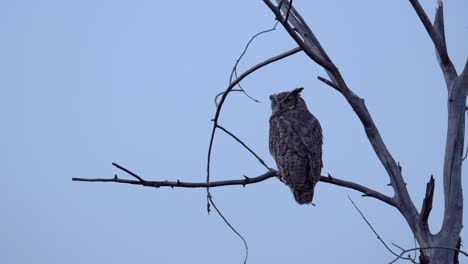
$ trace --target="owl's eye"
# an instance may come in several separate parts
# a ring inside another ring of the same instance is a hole
[[[291,96],[289,97],[288,97],[283,101],[288,104],[289,104],[293,102],[294,100],[295,99]]]

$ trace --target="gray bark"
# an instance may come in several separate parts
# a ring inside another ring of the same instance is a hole
[[[448,124],[443,176],[444,196],[444,218],[441,230],[435,234],[431,233],[427,222],[432,206],[434,183],[432,177],[428,184],[425,199],[420,213],[416,208],[407,190],[400,167],[388,150],[363,100],[353,92],[347,85],[338,69],[326,53],[308,25],[295,8],[290,6],[290,1],[276,0],[276,5],[269,0],[263,0],[282,24],[289,34],[312,60],[324,68],[330,79],[318,78],[332,87],[343,95],[363,124],[368,139],[380,161],[386,170],[395,193],[391,201],[405,219],[418,242],[421,249],[420,260],[425,263],[438,264],[456,263],[458,254],[460,234],[463,222],[463,195],[461,183],[465,127],[466,100],[468,88],[468,60],[462,73],[458,75],[451,61],[447,51],[444,29],[443,7],[442,0],[438,1],[434,24],[431,24],[425,12],[417,0],[409,0],[427,31],[435,47],[437,59],[445,79],[448,93],[447,101],[448,113]]]

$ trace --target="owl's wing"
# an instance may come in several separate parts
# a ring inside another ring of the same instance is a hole
[[[274,161],[278,160],[279,152],[279,142],[281,135],[280,127],[278,123],[280,122],[279,118],[275,116],[272,116],[269,121],[270,122],[269,137],[269,147],[270,153],[273,157],[276,160]]]
[[[309,153],[309,156],[311,160],[311,166],[320,170],[323,166],[322,159],[322,148],[323,140],[321,127],[318,121],[312,114],[308,113],[304,113],[308,117],[300,118],[303,122],[297,132],[302,142]]]
[[[277,136],[275,132],[274,126],[276,125],[274,120],[271,118],[270,117],[269,123],[270,127],[269,128],[269,150],[271,155],[275,158],[274,144],[277,140],[276,138]]]

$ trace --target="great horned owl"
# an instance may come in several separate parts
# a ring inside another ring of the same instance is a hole
[[[296,201],[300,204],[304,204],[311,203],[313,199],[314,187],[319,180],[322,167],[322,134],[321,127],[318,121],[308,110],[305,101],[299,96],[303,88],[297,88],[289,92],[284,92],[270,96],[272,110],[272,114],[270,118],[269,146],[270,152],[276,162],[281,177],[293,192]]]

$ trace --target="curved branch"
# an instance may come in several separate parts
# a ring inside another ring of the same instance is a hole
[[[110,182],[126,184],[138,185],[157,188],[161,187],[182,188],[201,188],[240,185],[245,187],[247,185],[261,182],[270,178],[276,177],[280,174],[275,170],[271,170],[261,175],[254,177],[248,177],[244,176],[244,179],[207,182],[183,182],[178,180],[176,181],[151,181],[143,180],[141,177],[120,165],[112,163],[117,168],[135,177],[137,175],[139,180],[130,180],[118,178],[116,174],[114,178],[72,178],[72,181],[91,182]],[[356,183],[335,178],[329,175],[327,176],[320,176],[320,181],[355,190],[361,192],[366,197],[372,197],[382,201],[394,207],[397,207],[396,202],[390,197],[362,185]]]
[[[256,153],[234,134],[226,129],[220,125],[218,125],[216,126],[234,139],[240,144],[254,156],[266,169],[270,171],[273,170],[273,169],[268,166],[264,161],[263,159],[259,157]]]
[[[394,199],[377,191],[356,183],[339,179],[332,177],[329,175],[327,176],[322,176],[320,177],[320,181],[340,186],[358,191],[362,193],[364,197],[371,197],[377,199],[386,203],[396,208],[398,208],[398,206]]]

